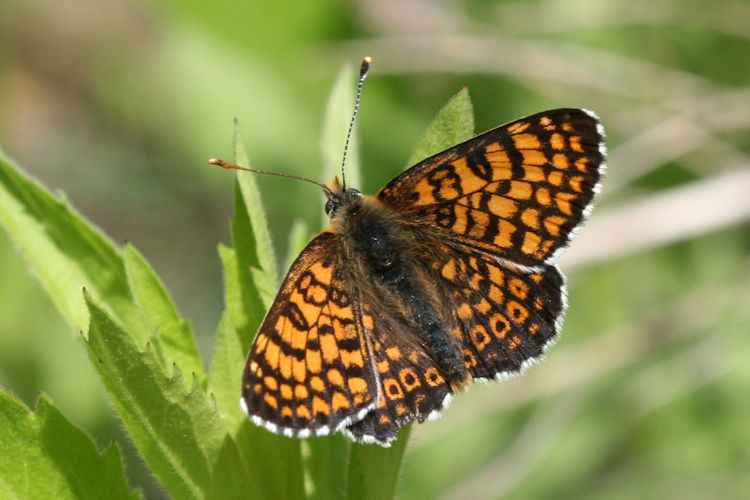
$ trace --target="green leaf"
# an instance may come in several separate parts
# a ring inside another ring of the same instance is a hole
[[[152,342],[162,358],[164,367],[176,363],[185,373],[194,373],[203,384],[205,380],[205,373],[190,322],[180,317],[176,307],[163,284],[145,258],[132,245],[126,244],[123,254],[125,267],[130,288],[147,326],[152,333]]]
[[[310,233],[309,228],[304,219],[298,218],[294,222],[290,230],[289,237],[288,253],[286,258],[287,268],[289,268],[299,255],[301,252],[310,241]]]
[[[248,350],[266,311],[272,302],[278,286],[278,277],[275,258],[265,214],[258,189],[253,174],[239,172],[236,178],[235,197],[235,213],[231,225],[232,238],[234,249],[230,251],[222,246],[218,247],[224,266],[224,274],[226,305],[234,326],[240,334],[243,342],[243,347]],[[241,165],[248,165],[247,155],[239,139],[239,128],[235,135],[236,162]]]
[[[112,242],[83,218],[61,197],[55,197],[41,186],[23,175],[0,152],[0,223],[10,236],[62,316],[71,328],[77,331],[85,330],[88,323],[88,313],[79,291],[84,285],[91,294],[104,303],[112,315],[141,343],[148,339],[148,332],[131,297],[123,263],[119,251]]]
[[[86,292],[85,297],[90,315],[90,326],[86,345],[88,353],[132,440],[153,473],[174,498],[257,498],[252,472],[243,461],[236,444],[223,421],[194,377],[191,388],[187,387],[178,366],[174,365],[172,376],[166,376],[150,343],[141,352],[130,338]]]
[[[344,479],[350,459],[350,448],[354,445],[342,434],[338,433],[330,436],[306,439],[303,443],[303,461],[306,473],[306,490],[308,499],[313,500],[344,499],[346,494],[346,486]]]
[[[284,500],[296,500],[305,497],[303,477],[303,469],[299,439],[280,436],[251,423],[249,419],[245,418],[236,436],[236,441],[247,462],[253,471],[257,486],[261,493],[261,498]]]
[[[236,177],[241,197],[236,197],[236,211],[232,226],[232,235],[234,248],[238,253],[240,264],[250,266],[252,278],[266,307],[270,306],[275,295],[279,277],[271,236],[260,195],[254,175],[244,172],[238,172]],[[250,163],[244,147],[241,142],[239,126],[237,125],[235,131],[235,160],[238,165],[250,167]]]
[[[115,443],[101,454],[89,436],[74,426],[59,412],[45,395],[41,394],[35,413],[31,413],[27,407],[6,393],[0,390],[0,441],[2,445],[0,456],[0,498],[53,498],[57,499],[106,498],[110,499],[141,498],[138,491],[128,492],[119,449]]]
[[[423,160],[448,148],[470,139],[474,134],[474,117],[472,103],[467,88],[463,88],[443,107],[431,123],[407,162],[407,166],[411,166]]]
[[[377,445],[353,444],[349,464],[349,473],[347,499],[365,500],[370,499],[374,500],[394,498],[396,490],[399,474],[410,432],[410,425],[400,430],[398,438],[390,448],[384,448]]]
[[[239,405],[241,381],[245,358],[241,339],[237,331],[234,327],[228,313],[224,312],[218,325],[212,360],[208,378],[208,390],[216,399],[219,412],[233,435],[237,433],[240,426],[247,418],[241,410]]]
[[[249,267],[241,265],[238,253],[233,249],[219,244],[218,249],[224,273],[224,286],[226,309],[234,327],[239,335],[243,355],[248,352],[255,334],[265,314],[266,308],[256,287]]]

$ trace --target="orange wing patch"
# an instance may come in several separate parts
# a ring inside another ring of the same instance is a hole
[[[363,417],[366,412],[375,405],[379,394],[371,350],[364,333],[363,322],[371,322],[371,318],[363,318],[360,311],[358,294],[343,277],[341,266],[336,261],[335,236],[325,231],[314,239],[293,264],[272,307],[265,318],[249,354],[243,381],[242,404],[248,415],[254,422],[280,434],[300,437],[326,434]]]
[[[572,232],[583,220],[594,198],[602,173],[604,159],[603,134],[595,116],[587,111],[573,109],[559,109],[537,114],[489,131],[473,139],[423,161],[390,182],[377,196],[383,202],[423,223],[427,229],[436,227],[448,233],[444,236],[465,245],[492,253],[523,266],[530,267],[553,262],[561,249],[567,246]]]

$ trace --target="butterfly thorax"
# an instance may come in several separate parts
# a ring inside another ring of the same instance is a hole
[[[469,378],[458,343],[448,329],[449,322],[434,299],[436,292],[429,287],[432,281],[426,277],[416,254],[422,246],[413,230],[405,230],[405,223],[398,214],[375,197],[363,196],[359,191],[351,189],[332,191],[326,208],[331,208],[331,231],[337,234],[344,266],[350,274],[350,281],[368,296],[369,301],[377,303],[380,309],[397,318],[399,324],[407,324],[410,329],[397,332],[404,343],[420,344],[429,352],[445,377],[456,390],[466,384]]]

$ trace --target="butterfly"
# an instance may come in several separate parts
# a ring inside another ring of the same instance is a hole
[[[323,186],[330,227],[314,237],[291,266],[249,352],[243,376],[241,406],[253,422],[277,434],[302,438],[341,431],[355,441],[389,446],[406,423],[437,418],[455,393],[477,380],[504,379],[521,372],[541,356],[558,335],[566,305],[565,279],[555,262],[590,211],[605,168],[604,130],[597,116],[591,111],[570,108],[549,110],[508,123],[419,162],[390,181],[376,196],[367,196],[338,182]]]

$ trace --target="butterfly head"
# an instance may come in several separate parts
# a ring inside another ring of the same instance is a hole
[[[344,208],[352,207],[359,204],[363,195],[359,190],[352,188],[347,188],[342,185],[336,177],[331,184],[324,186],[324,191],[328,199],[325,206],[325,212],[329,217],[333,217]]]

